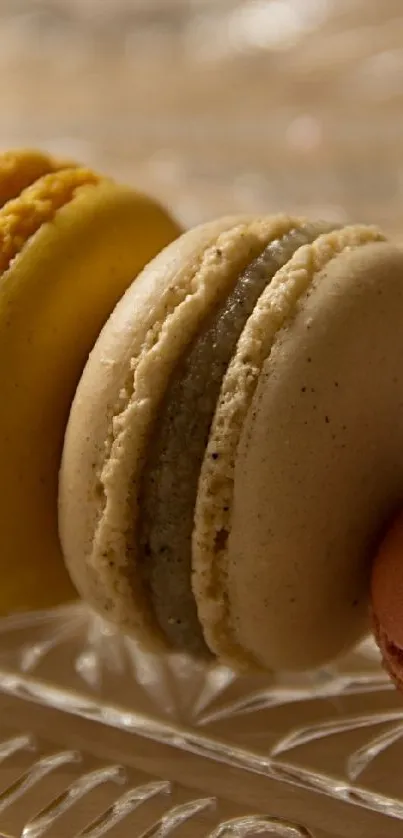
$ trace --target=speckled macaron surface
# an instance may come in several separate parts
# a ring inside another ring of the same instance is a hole
[[[214,655],[235,665],[267,668],[310,668],[339,655],[367,631],[371,551],[383,525],[403,494],[403,428],[397,428],[394,416],[403,392],[398,322],[403,310],[403,254],[372,227],[356,225],[333,229],[334,225],[279,216],[270,218],[226,218],[189,231],[155,258],[124,295],[101,333],[82,376],[70,414],[60,476],[59,525],[66,562],[77,588],[106,618],[150,644],[206,656]]]

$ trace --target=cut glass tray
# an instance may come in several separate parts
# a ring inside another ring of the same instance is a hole
[[[370,640],[337,665],[310,674],[240,677],[224,666],[206,666],[179,655],[164,657],[145,654],[134,642],[115,633],[80,603],[47,612],[11,617],[0,621],[0,836],[71,838],[171,838],[256,838],[392,838],[403,835],[403,702],[380,668],[378,654]]]

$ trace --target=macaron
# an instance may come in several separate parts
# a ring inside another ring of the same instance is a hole
[[[374,634],[380,649],[384,666],[398,688],[403,692],[403,515],[400,509],[381,540],[372,569],[371,586],[372,610]]]
[[[334,659],[367,632],[371,551],[385,520],[403,493],[403,450],[393,415],[402,391],[398,326],[403,304],[403,254],[372,227],[355,225],[332,229],[335,225],[284,216],[251,218],[224,218],[189,231],[171,244],[148,265],[118,303],[94,346],[78,386],[67,426],[59,483],[59,528],[66,564],[77,589],[99,613],[149,646],[179,650],[208,658],[214,656],[235,666],[274,669],[309,668]]]
[[[179,233],[178,225],[154,201],[74,163],[55,160],[43,153],[28,150],[8,153],[0,157],[0,357],[1,370],[0,455],[3,491],[0,507],[0,565],[3,580],[0,595],[0,613],[51,606],[73,596],[75,592],[64,566],[58,534],[57,511],[58,476],[65,428],[75,389],[93,343],[119,298],[150,258]]]

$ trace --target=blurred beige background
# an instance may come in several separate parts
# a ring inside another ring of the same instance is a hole
[[[79,157],[146,189],[170,203],[186,225],[222,212],[289,209],[335,218],[377,221],[399,236],[403,218],[403,0],[208,0],[0,0],[0,146],[35,144]]]

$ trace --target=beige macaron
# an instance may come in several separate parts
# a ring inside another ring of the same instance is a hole
[[[78,589],[104,617],[150,644],[217,656],[234,664],[273,668],[313,667],[338,655],[366,632],[369,566],[374,540],[403,494],[403,447],[396,416],[403,393],[398,322],[403,310],[403,254],[372,227],[354,226],[332,230],[332,225],[279,216],[264,218],[225,218],[186,233],[151,262],[122,298],[103,330],[87,363],[71,411],[60,474],[59,525],[66,564]]]

